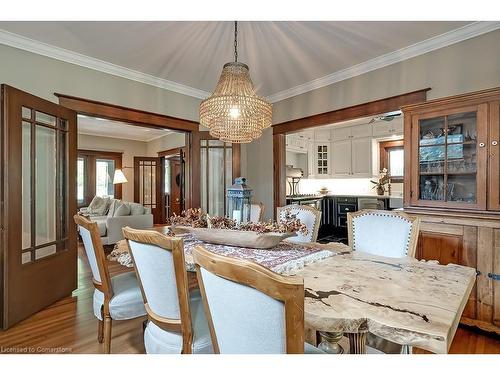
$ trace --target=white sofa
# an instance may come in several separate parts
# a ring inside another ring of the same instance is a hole
[[[103,215],[92,214],[87,207],[81,208],[79,212],[82,214],[86,215],[93,221],[97,223],[103,245],[110,245],[124,239],[122,231],[122,228],[126,226],[137,229],[149,229],[153,227],[153,216],[150,209],[138,203],[126,202],[116,199],[110,199],[109,204]],[[130,207],[130,214],[125,216],[115,216],[115,211],[118,206],[124,203]]]

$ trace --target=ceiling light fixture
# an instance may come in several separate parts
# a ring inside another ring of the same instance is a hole
[[[263,130],[272,124],[272,105],[256,94],[249,72],[249,67],[245,64],[238,62],[237,40],[238,30],[238,24],[235,20],[234,41],[234,51],[235,61],[227,63],[224,66],[216,88],[210,97],[202,101],[200,108],[200,124],[208,128],[211,135],[225,142],[234,143],[248,143],[261,136]]]

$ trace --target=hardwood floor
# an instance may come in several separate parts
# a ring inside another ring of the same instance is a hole
[[[6,331],[0,332],[0,353],[16,352],[43,353],[103,353],[103,344],[97,343],[97,319],[93,316],[92,303],[93,287],[90,274],[90,268],[86,257],[80,246],[78,264],[79,286],[72,296],[58,302],[18,324]],[[143,317],[128,321],[113,321],[111,353],[144,353],[142,330]],[[500,340],[460,327],[457,331],[449,353],[471,354],[475,353],[482,354],[491,353],[500,354]],[[111,276],[124,272],[130,272],[130,269],[123,267],[116,262],[109,262]],[[414,349],[414,353],[425,353],[421,350]]]

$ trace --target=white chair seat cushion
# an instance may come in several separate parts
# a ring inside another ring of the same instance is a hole
[[[190,304],[193,333],[193,353],[200,354],[209,354],[213,353],[213,349],[207,320],[205,314],[201,297],[198,290],[191,292]],[[180,354],[182,349],[182,336],[180,332],[165,331],[150,321],[144,333],[144,342],[147,354]]]
[[[304,349],[304,354],[326,354],[326,353],[316,347],[310,344],[306,343],[305,342]]]
[[[112,277],[111,281],[114,294],[110,301],[109,307],[112,320],[123,320],[130,319],[146,315],[143,298],[134,272],[128,272]],[[101,312],[101,307],[104,302],[104,294],[96,289],[94,293],[93,304],[95,316],[102,321]]]

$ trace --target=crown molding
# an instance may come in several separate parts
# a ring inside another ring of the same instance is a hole
[[[267,100],[273,103],[283,100],[311,91],[387,66],[475,37],[496,30],[500,28],[500,21],[479,21],[400,49],[374,58],[353,66],[268,96]],[[0,43],[9,46],[66,62],[116,76],[200,99],[210,96],[209,92],[157,77],[81,54],[47,44],[0,29]]]
[[[58,47],[41,42],[16,34],[0,29],[0,43],[12,47],[69,63],[127,79],[178,93],[201,99],[208,97],[211,93],[175,82],[160,78],[154,76],[94,58]]]
[[[500,22],[496,21],[479,21],[464,26],[400,49],[374,58],[353,66],[288,89],[284,90],[268,96],[266,99],[273,103],[283,100],[317,89],[378,69],[445,47],[498,29],[500,28]]]

